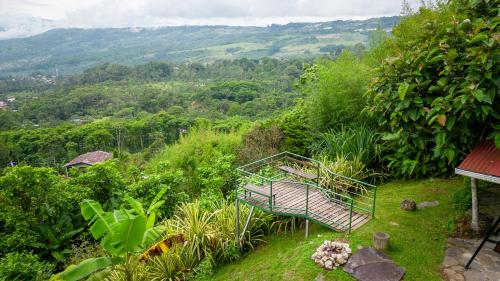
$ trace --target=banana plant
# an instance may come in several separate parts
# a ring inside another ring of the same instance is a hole
[[[42,255],[50,254],[55,259],[59,262],[64,262],[71,251],[67,247],[73,237],[82,231],[84,228],[74,229],[71,219],[68,215],[63,215],[53,219],[49,222],[38,227],[39,240],[31,244],[31,246],[40,250]]]
[[[101,246],[109,253],[109,256],[87,259],[77,265],[70,265],[62,272],[56,275],[61,279],[69,281],[74,281],[82,279],[100,271],[100,274],[104,274],[109,273],[109,267],[120,264],[124,264],[126,279],[131,276],[130,271],[127,269],[126,262],[133,254],[142,252],[153,243],[158,240],[165,230],[165,226],[155,226],[156,212],[166,201],[160,199],[167,190],[163,188],[156,196],[147,210],[145,211],[142,204],[128,195],[123,198],[127,204],[119,209],[106,213],[98,202],[91,200],[84,200],[81,204],[81,211],[84,219],[88,221],[90,226],[89,230],[95,239],[100,241]]]

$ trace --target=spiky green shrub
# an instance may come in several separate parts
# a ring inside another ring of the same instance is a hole
[[[147,269],[143,263],[138,260],[137,256],[131,255],[126,257],[123,263],[114,266],[106,269],[90,277],[88,281],[92,280],[121,281],[127,281],[131,280],[136,281],[149,281],[150,279],[149,273]]]
[[[311,145],[311,150],[314,155],[324,155],[332,159],[340,158],[354,162],[359,161],[366,166],[372,166],[378,163],[380,159],[382,148],[379,142],[379,138],[377,132],[366,126],[362,125],[355,125],[351,127],[344,126],[338,129],[323,133],[320,134],[316,142]]]
[[[173,280],[184,280],[193,275],[193,269],[200,263],[195,253],[196,251],[192,249],[192,244],[188,244],[186,245],[179,245],[175,246],[165,253],[161,255],[153,257],[145,266],[145,271],[147,271],[148,280],[154,281]]]
[[[192,246],[191,246],[197,257],[200,261],[205,257],[206,253],[210,253],[214,258],[216,262],[221,262],[235,259],[238,255],[235,245],[236,210],[234,205],[224,200],[215,201],[210,209],[203,209],[201,202],[197,200],[191,203],[181,204],[173,218],[166,221],[167,229],[167,233],[183,234]],[[246,248],[252,248],[263,241],[264,234],[268,232],[271,226],[271,217],[263,213],[256,211],[248,227],[247,231],[244,235],[243,246]],[[249,208],[245,205],[241,205],[240,212],[240,217],[243,218],[247,216],[249,212]],[[243,229],[244,220],[240,220],[240,229]]]
[[[374,170],[367,168],[365,164],[361,160],[356,157],[349,159],[340,155],[332,160],[325,156],[320,157],[320,161],[324,164],[324,167],[320,168],[321,186],[332,190],[338,192],[351,191],[357,193],[366,193],[367,191],[366,187],[351,180],[345,178],[345,177],[360,181],[366,181],[375,177],[381,176],[381,174],[374,171]]]

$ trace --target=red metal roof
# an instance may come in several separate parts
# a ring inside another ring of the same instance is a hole
[[[110,153],[102,151],[96,151],[92,152],[89,152],[81,155],[72,160],[63,166],[67,167],[80,164],[92,165],[96,163],[103,162],[107,160],[112,158],[112,153]]]
[[[496,147],[493,141],[484,140],[479,143],[466,157],[457,169],[459,169],[481,174],[486,175],[500,177],[500,149],[496,148]]]

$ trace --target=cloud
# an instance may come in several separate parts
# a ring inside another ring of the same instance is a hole
[[[325,21],[339,19],[362,19],[371,17],[395,15],[400,13],[403,0],[255,0],[87,0],[83,1],[63,0],[0,0],[0,26],[9,26],[13,28],[19,28],[18,23],[34,18],[51,20],[51,26],[64,27],[119,27],[212,24],[225,25],[265,25],[273,23],[304,22]],[[413,7],[418,6],[419,0],[409,0]]]

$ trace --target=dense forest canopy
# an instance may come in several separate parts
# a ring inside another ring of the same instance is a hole
[[[82,74],[65,78],[49,88],[29,91],[21,83],[16,91],[4,92],[1,97],[16,99],[9,104],[9,110],[0,110],[0,145],[1,168],[11,163],[58,166],[81,153],[94,150],[110,150],[121,154],[125,151],[135,153],[160,143],[173,143],[179,137],[179,132],[204,121],[229,120],[240,123],[278,115],[281,110],[291,107],[299,94],[294,90],[293,83],[300,76],[303,66],[308,61],[296,60],[282,60],[266,58],[261,60],[242,59],[231,61],[221,61],[206,65],[197,63],[178,65],[158,62],[132,67],[108,64],[86,70]]]
[[[89,68],[78,74],[54,77],[37,74],[25,77],[13,76],[0,81],[0,99],[8,104],[0,114],[0,277],[38,280],[57,278],[76,280],[98,271],[96,278],[106,275],[110,280],[187,279],[210,274],[213,267],[239,259],[233,230],[235,226],[234,190],[238,183],[236,166],[282,151],[290,151],[320,160],[333,172],[366,182],[379,183],[389,179],[451,176],[454,168],[480,139],[491,139],[500,147],[499,61],[500,57],[498,1],[475,1],[455,0],[408,11],[390,34],[381,29],[371,32],[365,45],[338,43],[321,47],[330,54],[313,59],[246,58],[199,63],[153,62],[131,66],[109,63]],[[264,235],[289,227],[296,222],[256,212],[242,249],[249,250],[261,242]],[[152,243],[171,233],[181,233],[194,242],[145,262],[138,260]],[[79,154],[95,150],[112,151],[115,159],[83,169],[70,169],[66,176],[62,165]],[[268,51],[279,51],[283,46],[276,40]],[[132,240],[121,230],[134,228]],[[224,49],[231,53],[240,52],[238,45]],[[270,26],[271,30],[281,31],[285,26]],[[250,209],[242,207],[245,216]],[[106,228],[106,221],[115,226]]]

